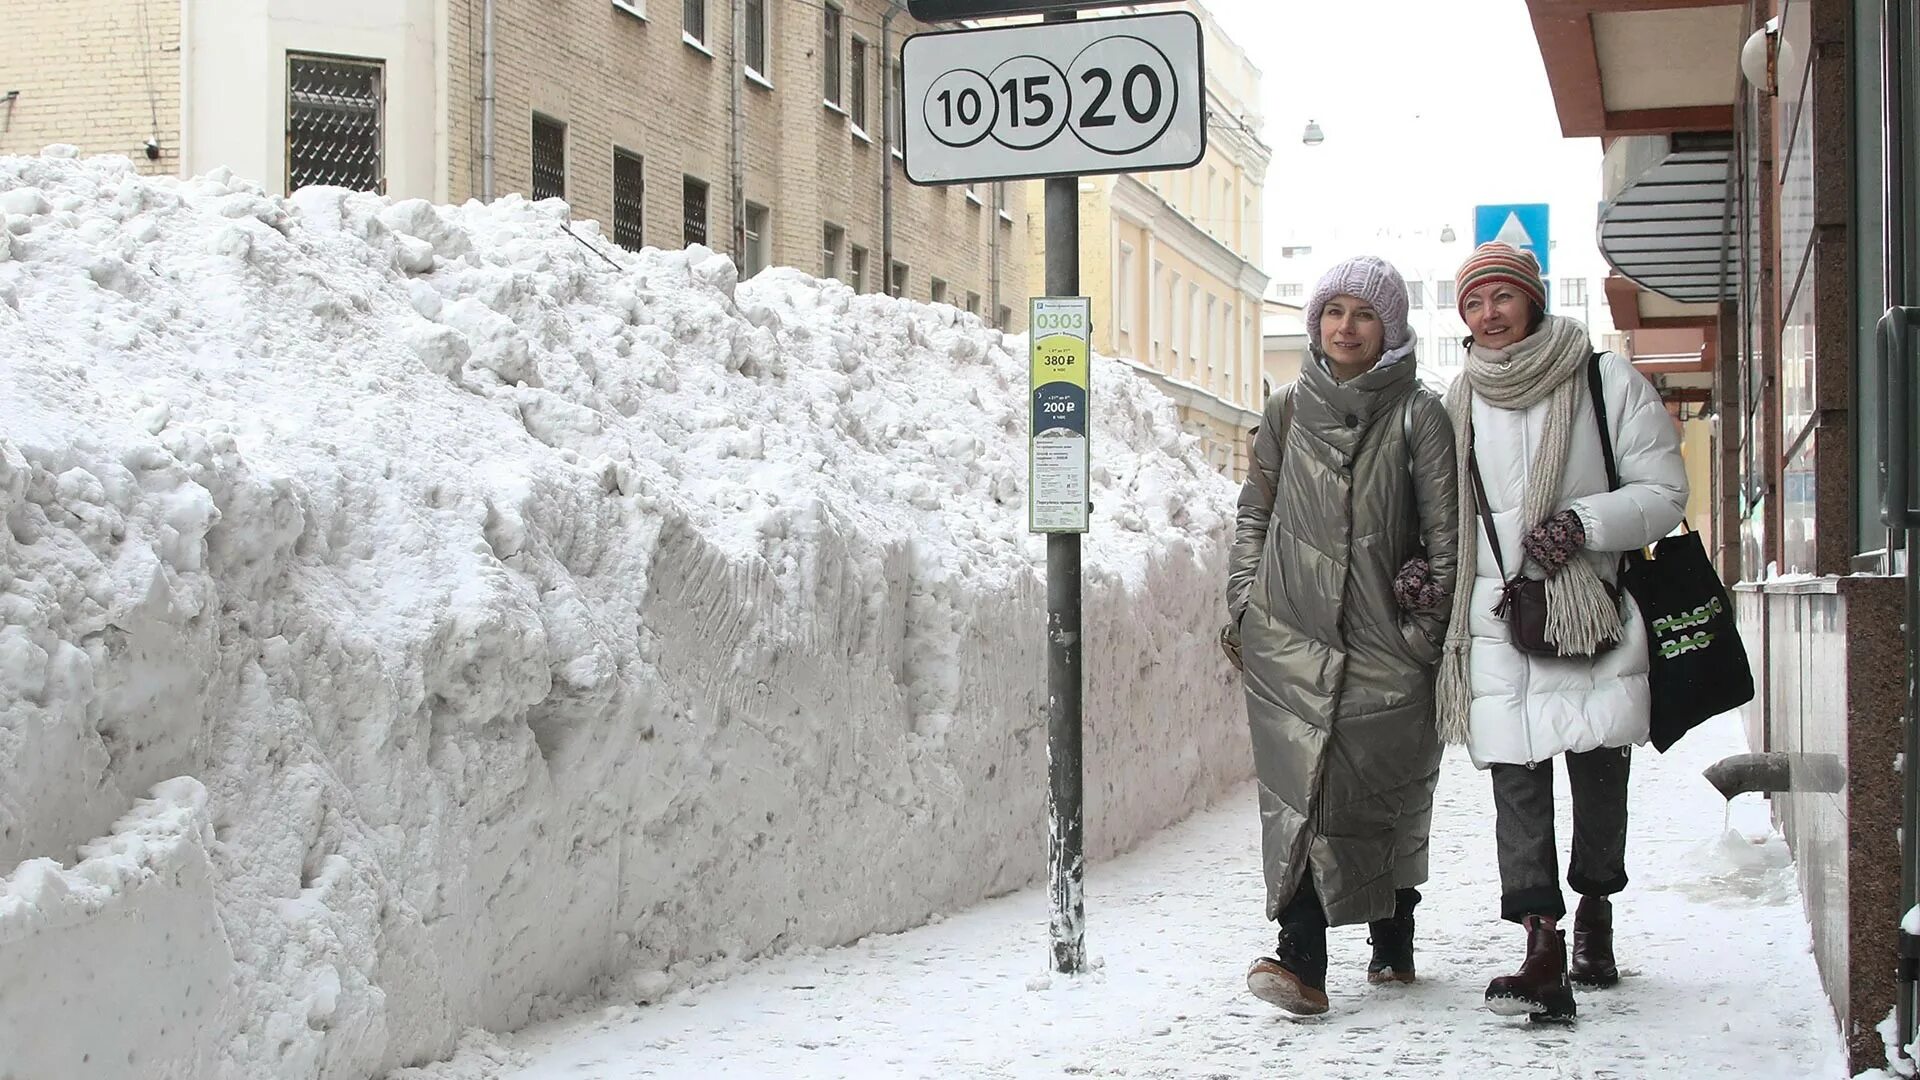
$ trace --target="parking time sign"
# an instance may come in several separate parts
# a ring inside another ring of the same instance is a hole
[[[903,50],[903,152],[908,178],[918,185],[1186,168],[1202,159],[1206,143],[1202,36],[1199,20],[1187,11],[1160,14],[923,34],[908,39]]]

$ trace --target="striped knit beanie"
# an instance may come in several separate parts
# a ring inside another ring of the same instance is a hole
[[[1470,293],[1491,283],[1502,282],[1512,285],[1529,297],[1542,313],[1547,309],[1547,291],[1536,259],[1531,253],[1500,241],[1491,241],[1479,246],[1460,267],[1456,277],[1456,297],[1461,316],[1465,318],[1465,306]]]
[[[1386,261],[1373,256],[1359,256],[1336,265],[1319,279],[1303,312],[1310,340],[1317,349],[1321,344],[1320,319],[1325,305],[1336,296],[1349,295],[1366,302],[1381,319],[1385,334],[1384,349],[1390,351],[1406,346],[1409,339],[1408,314],[1409,301],[1407,287],[1400,273]]]

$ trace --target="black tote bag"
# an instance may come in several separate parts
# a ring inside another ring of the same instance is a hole
[[[1650,737],[1656,749],[1664,753],[1689,731],[1710,718],[1745,705],[1756,696],[1748,656],[1740,636],[1732,601],[1705,551],[1698,533],[1689,530],[1657,541],[1651,558],[1637,550],[1623,556],[1622,582],[1635,601],[1647,630],[1651,706]],[[1605,414],[1598,353],[1589,364],[1589,387],[1611,486],[1621,486]]]

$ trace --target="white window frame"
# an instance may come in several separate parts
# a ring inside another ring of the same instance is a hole
[[[843,6],[837,3],[829,2],[822,5],[822,17],[823,47],[828,52],[823,58],[822,74],[823,82],[828,71],[833,71],[836,94],[828,95],[826,86],[822,87],[822,105],[839,112],[846,114],[847,76],[846,16]],[[824,39],[828,23],[837,18],[838,22],[833,28],[832,42],[828,43]]]
[[[743,25],[743,39],[741,43],[742,66],[747,80],[767,90],[774,90],[774,85],[764,68],[771,67],[772,43],[772,17],[771,12],[772,0],[759,0],[760,40],[762,66],[756,67],[747,56],[746,46],[750,40],[751,28],[745,25],[754,17],[744,1],[741,6]]]
[[[683,28],[683,42],[712,59],[714,54],[708,42],[709,34],[708,24],[711,14],[708,7],[708,0],[682,0]],[[697,4],[700,17],[700,25],[697,33],[686,25],[685,13],[689,4]]]
[[[871,43],[859,35],[849,35],[847,86],[847,114],[852,136],[870,144],[872,140],[866,129],[870,116],[871,101],[867,83],[867,72],[873,52]],[[854,99],[857,92],[859,108],[854,110]],[[853,63],[856,50],[859,55],[859,64]]]
[[[822,237],[823,245],[823,278],[840,279],[840,249],[846,245],[846,228],[826,221],[823,225]]]
[[[749,265],[742,269],[741,279],[750,278],[771,266],[771,210],[766,206],[748,201],[745,205],[743,224],[743,256]],[[760,228],[754,228],[756,213],[760,219]]]

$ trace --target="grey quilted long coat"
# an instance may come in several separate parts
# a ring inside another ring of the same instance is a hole
[[[1428,836],[1441,751],[1434,720],[1434,668],[1444,641],[1447,605],[1411,616],[1400,612],[1391,584],[1402,563],[1425,550],[1436,581],[1450,598],[1456,572],[1457,488],[1452,428],[1442,402],[1419,386],[1412,357],[1340,383],[1311,359],[1293,389],[1281,388],[1268,402],[1239,504],[1228,591],[1230,614],[1239,633],[1260,800],[1268,918],[1276,920],[1309,871],[1332,926],[1392,916],[1396,888],[1418,885],[1427,878]]]

